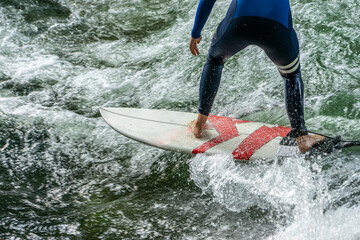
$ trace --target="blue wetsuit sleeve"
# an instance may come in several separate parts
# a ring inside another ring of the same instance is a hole
[[[201,35],[201,31],[203,28],[208,18],[216,0],[200,0],[197,10],[196,14],[195,19],[194,25],[192,30],[191,35],[195,39],[200,37]]]

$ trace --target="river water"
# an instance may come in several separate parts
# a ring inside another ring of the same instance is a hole
[[[160,150],[130,140],[116,133],[101,118],[98,110],[100,106],[146,108],[196,112],[198,83],[212,35],[226,12],[229,1],[218,0],[205,27],[199,57],[192,57],[188,49],[188,42],[198,1],[178,0],[0,0],[0,239],[360,239],[360,148],[354,148],[331,155],[312,157],[307,156],[236,163],[228,155],[192,156]],[[360,1],[291,0],[294,24],[299,37],[306,99],[305,117],[309,129],[331,135],[340,135],[349,140],[360,140]],[[288,126],[283,97],[283,82],[276,69],[259,48],[249,47],[229,60],[224,71],[222,84],[213,109],[213,114]]]

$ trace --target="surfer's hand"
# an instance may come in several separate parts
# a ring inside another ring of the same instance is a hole
[[[192,55],[196,56],[199,55],[199,51],[197,45],[198,44],[199,44],[202,38],[201,35],[200,37],[196,39],[192,37],[191,37],[189,45],[190,51],[192,54]]]

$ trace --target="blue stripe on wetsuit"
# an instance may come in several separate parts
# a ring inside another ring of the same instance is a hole
[[[232,0],[236,1],[236,5],[232,4],[229,6],[236,6],[236,10],[232,18],[233,19],[240,17],[247,16],[251,16],[262,17],[273,20],[282,24],[288,28],[289,22],[289,15],[290,9],[289,0]],[[194,24],[193,29],[191,35],[194,38],[198,38],[201,36],[201,32],[208,18],[216,0],[200,0],[197,10]]]

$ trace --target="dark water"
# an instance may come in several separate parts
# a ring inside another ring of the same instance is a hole
[[[192,58],[187,47],[197,5],[197,1],[159,0],[150,1],[86,0],[0,0],[0,239],[360,239],[360,149],[354,148],[329,156],[279,159],[236,164],[229,156],[189,156],[155,149],[125,138],[108,127],[100,117],[98,110],[99,106],[137,107],[196,112],[198,82],[212,34],[226,12],[229,1],[218,1],[204,30],[200,57]],[[360,140],[360,4],[359,0],[335,1],[291,1],[295,26],[300,40],[303,75],[306,88],[306,121],[309,129],[333,135],[341,134],[348,140]],[[281,125],[289,125],[284,108],[282,81],[275,68],[259,49],[251,46],[228,61],[213,113]]]

